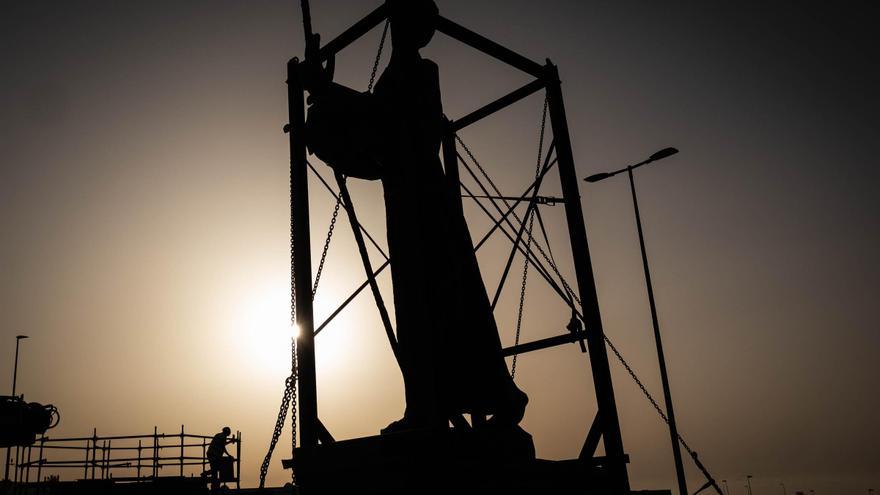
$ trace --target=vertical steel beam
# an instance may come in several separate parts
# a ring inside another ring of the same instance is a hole
[[[241,435],[241,431],[237,431],[236,434],[237,441],[236,444],[236,461],[235,459],[236,467],[236,489],[240,491],[240,479],[241,473],[240,469],[241,463],[241,452],[242,446]]]
[[[557,151],[560,179],[577,281],[585,323],[595,391],[602,426],[601,431],[607,456],[613,458],[608,468],[614,484],[613,493],[628,493],[629,489],[622,440],[602,325],[583,215],[575,172],[573,156],[557,68],[548,59],[545,69],[547,88],[548,107]]]
[[[45,440],[46,438],[44,433],[40,439],[39,458],[39,462],[37,470],[37,477],[36,482],[41,483],[42,481],[42,467],[44,459],[43,458],[43,452]]]
[[[312,294],[308,183],[304,129],[305,121],[304,92],[299,75],[299,61],[295,58],[289,61],[287,78],[290,127],[289,140],[290,162],[290,182],[292,233],[292,264],[295,269],[292,274],[296,307],[296,320],[299,330],[297,345],[300,446],[310,448],[318,445],[316,373],[315,368],[314,329]]]

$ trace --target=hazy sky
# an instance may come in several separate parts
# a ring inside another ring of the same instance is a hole
[[[579,177],[623,166],[668,145],[682,153],[636,173],[679,429],[712,471],[738,495],[750,473],[756,493],[815,489],[817,493],[858,494],[880,486],[877,299],[880,294],[877,139],[880,117],[876,7],[861,4],[687,2],[437,1],[443,14],[539,62],[550,57],[560,68]],[[180,428],[212,434],[225,424],[243,432],[245,485],[253,485],[274,424],[287,364],[288,216],[285,61],[303,52],[299,1],[116,1],[4,2],[0,22],[0,233],[0,370],[12,374],[14,335],[24,332],[18,389],[29,400],[55,403],[64,417],[53,435],[130,434]],[[403,412],[402,384],[369,297],[360,299],[318,338],[320,416],[338,438],[372,435]],[[657,397],[660,387],[628,186],[623,176],[581,188],[605,329]],[[532,400],[524,422],[543,458],[576,457],[595,410],[588,360],[574,345],[522,356],[516,379]],[[542,99],[538,94],[461,134],[505,193],[519,194],[533,174]],[[612,364],[631,481],[636,488],[673,487],[673,471],[666,429],[618,362]],[[454,118],[528,81],[527,77],[438,36],[423,54],[440,63],[445,113]],[[315,305],[320,319],[361,282],[362,271],[345,220],[341,219]],[[561,333],[570,314],[531,272],[522,339],[531,340]],[[312,4],[315,29],[328,39],[379,4],[375,1],[327,0]],[[380,34],[376,29],[337,60],[337,81],[365,90]],[[378,239],[384,241],[384,215],[379,183],[351,184],[361,218]],[[561,206],[542,210],[564,275],[573,280]],[[504,344],[513,343],[520,259],[497,311]],[[334,203],[312,183],[313,247],[319,251]],[[488,288],[494,291],[507,250],[499,239],[479,253]],[[481,237],[487,226],[478,209],[466,208],[474,237]],[[287,475],[275,460],[269,482],[282,483]],[[700,474],[685,460],[693,488],[701,484]],[[287,435],[276,458],[290,454]],[[555,174],[544,192],[558,193]]]

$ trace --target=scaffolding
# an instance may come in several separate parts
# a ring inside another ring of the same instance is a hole
[[[44,471],[52,471],[51,476],[55,476],[56,470],[70,470],[81,473],[79,480],[110,480],[121,483],[138,483],[154,481],[163,478],[201,477],[208,469],[207,450],[213,437],[186,432],[183,424],[177,433],[160,433],[156,426],[151,434],[135,435],[99,436],[95,428],[91,437],[54,438],[42,436],[31,446],[16,448],[13,464],[15,484],[41,483],[49,479],[49,473],[44,480]],[[235,483],[236,488],[240,488],[241,431],[228,440],[235,448],[232,477],[221,477],[221,482]],[[211,477],[205,477],[206,483]]]

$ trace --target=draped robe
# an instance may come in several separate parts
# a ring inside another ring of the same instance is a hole
[[[449,189],[438,154],[444,126],[437,64],[418,56],[394,58],[378,80],[373,93],[361,93],[333,83],[310,109],[306,128],[308,148],[333,168],[349,177],[381,181],[383,185],[399,354],[407,407],[404,417],[418,424],[445,422],[452,415],[464,412],[497,414],[525,395],[515,387],[501,353],[500,339],[464,217],[456,205],[459,188]]]

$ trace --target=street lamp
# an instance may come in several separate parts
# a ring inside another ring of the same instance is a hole
[[[752,475],[747,475],[747,486],[749,495],[752,495],[752,489],[750,481],[752,479]]]
[[[782,486],[783,495],[787,495],[787,491],[784,482],[780,482],[781,488]]]
[[[726,479],[722,479],[722,482],[725,488],[725,495],[730,495],[730,493],[728,483]]]
[[[15,397],[16,393],[17,370],[18,366],[19,346],[21,340],[29,338],[28,336],[24,335],[16,335],[16,347],[14,363],[14,370],[12,388],[12,396]],[[5,467],[4,472],[4,478],[7,482],[9,479],[9,469],[10,461],[11,447],[7,447],[7,451]]]
[[[633,175],[633,170],[644,165],[663,159],[678,153],[677,148],[667,147],[653,154],[647,159],[643,161],[612,172],[601,173],[592,175],[583,180],[593,183],[612,177],[626,170],[629,178],[639,239],[654,333],[661,376],[674,460],[680,495],[688,495],[678,437],[677,429],[673,407],[657,314],[642,228]]]
[[[19,345],[21,340],[29,338],[28,336],[24,335],[16,335],[16,348],[14,366],[14,371],[12,387],[12,396],[15,397],[16,393],[17,369],[18,367]]]

